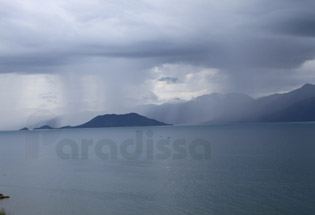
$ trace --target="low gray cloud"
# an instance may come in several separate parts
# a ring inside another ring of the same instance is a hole
[[[175,83],[179,80],[177,78],[173,77],[163,77],[158,80],[160,81],[168,83]]]

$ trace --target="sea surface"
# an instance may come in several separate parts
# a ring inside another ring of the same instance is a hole
[[[0,132],[0,192],[11,197],[10,199],[0,200],[0,208],[14,215],[159,215],[205,215],[315,215],[315,123],[266,123],[264,124],[242,124],[199,126],[181,126],[81,129],[18,131]]]

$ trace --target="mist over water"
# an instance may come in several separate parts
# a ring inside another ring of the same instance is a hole
[[[314,158],[315,123],[282,123],[280,124],[248,124],[238,125],[153,127],[51,130],[0,132],[0,191],[11,196],[11,199],[0,201],[0,207],[16,215],[51,214],[77,215],[84,214],[198,214],[293,214],[315,214],[313,202],[315,195],[314,179],[315,180]]]

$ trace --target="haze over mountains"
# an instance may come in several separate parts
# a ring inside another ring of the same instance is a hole
[[[198,124],[240,122],[287,122],[310,121],[315,121],[315,85],[309,84],[305,84],[300,88],[287,93],[279,94],[275,94],[255,99],[247,95],[241,94],[220,94],[216,93],[200,96],[190,101],[172,104],[152,105],[147,105],[139,107],[139,113],[144,115],[167,123],[180,124]]]
[[[246,95],[242,94],[224,94],[212,93],[214,94],[209,94],[198,97],[190,101],[178,103],[168,103],[160,105],[147,105],[139,107],[139,113],[146,116],[156,119],[160,120],[167,123],[182,124],[198,124],[206,122],[214,119],[219,116],[228,114],[232,112],[232,110],[239,113],[242,112],[242,108],[254,100],[254,99]]]
[[[40,129],[63,128],[85,128],[108,127],[152,126],[157,126],[171,124],[201,124],[224,123],[261,122],[300,122],[315,121],[315,85],[309,84],[305,84],[301,88],[282,94],[275,94],[268,96],[257,98],[253,98],[247,95],[234,93],[228,94],[223,94],[215,93],[201,96],[185,102],[175,103],[167,103],[160,105],[144,105],[136,108],[137,113],[121,114],[111,114],[99,115],[84,123],[77,125],[57,126],[58,122],[62,117],[60,116],[50,120],[41,122],[40,126],[34,127]]]

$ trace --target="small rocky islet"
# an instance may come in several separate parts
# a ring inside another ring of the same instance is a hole
[[[6,196],[1,193],[0,194],[0,200],[3,199],[7,199],[11,197],[7,196]]]

